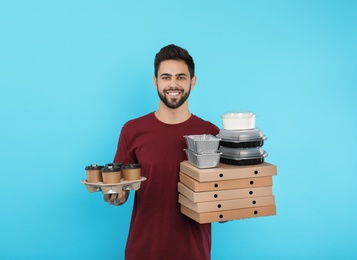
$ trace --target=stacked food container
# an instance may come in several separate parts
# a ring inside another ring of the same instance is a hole
[[[259,129],[255,129],[255,116],[251,113],[242,116],[239,130],[236,123],[231,121],[236,119],[230,115],[230,120],[225,120],[227,115],[222,116],[224,126],[216,137],[208,135],[185,136],[187,145],[186,151],[188,160],[181,162],[178,187],[180,208],[183,214],[200,223],[207,223],[275,215],[276,213],[275,198],[272,192],[272,177],[277,174],[277,166],[263,161],[267,154],[262,149],[263,143],[266,138]],[[244,120],[251,115],[250,120]],[[242,121],[247,123],[242,125]]]
[[[185,136],[187,147],[185,150],[189,162],[199,168],[209,168],[216,167],[220,160],[220,152],[218,151],[220,138],[210,135],[202,134],[204,135],[187,135]]]
[[[261,148],[267,138],[259,129],[255,127],[256,116],[251,112],[247,113],[227,113],[222,116],[223,128],[219,131],[218,137],[221,138],[220,147],[221,155],[220,162],[233,165],[251,165],[263,163],[267,153]]]

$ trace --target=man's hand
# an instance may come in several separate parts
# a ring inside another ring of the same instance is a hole
[[[104,194],[104,201],[109,203],[110,205],[114,205],[116,206],[124,204],[128,198],[129,194],[129,191],[122,191],[121,193],[113,194]]]

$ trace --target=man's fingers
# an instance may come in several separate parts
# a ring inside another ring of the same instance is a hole
[[[105,201],[112,205],[113,204],[115,204],[115,202],[117,199],[118,195],[116,194],[105,194],[104,197],[104,201]]]
[[[123,204],[126,200],[126,193],[124,192],[120,192],[122,193],[114,194],[104,194],[104,201],[109,203],[109,204],[118,206],[119,205]]]
[[[104,194],[104,200],[105,202],[109,202],[110,196],[110,194]]]
[[[118,205],[116,206],[123,204],[125,201],[125,192],[120,192],[122,193],[117,194],[116,198],[114,202],[114,205]]]

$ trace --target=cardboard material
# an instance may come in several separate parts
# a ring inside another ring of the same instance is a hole
[[[185,206],[181,205],[181,212],[185,215],[189,217],[197,222],[202,224],[207,223],[222,221],[235,220],[240,219],[251,218],[276,215],[276,206],[272,205],[259,207],[247,208],[231,210],[202,213],[198,213],[193,211]]]
[[[220,163],[217,168],[201,169],[197,168],[186,160],[180,163],[180,171],[199,182],[206,182],[237,179],[246,178],[264,177],[277,175],[277,168],[275,165],[265,162],[260,164],[254,165],[239,166]]]
[[[195,203],[191,201],[187,198],[180,194],[179,197],[179,203],[184,206],[195,212],[199,213],[219,211],[238,209],[244,208],[248,208],[264,206],[273,205],[275,204],[275,198],[273,195],[267,196],[240,199],[226,200],[210,202],[205,202]]]
[[[91,183],[87,182],[86,180],[82,180],[81,183],[85,185],[89,193],[101,191],[105,194],[112,194],[119,193],[123,190],[137,190],[141,187],[141,182],[146,180],[146,177],[140,177],[140,179],[138,180],[131,181],[127,181],[123,179],[118,183],[110,184],[103,184],[103,182]]]
[[[200,192],[196,193],[191,190],[186,186],[180,182],[178,184],[178,191],[183,195],[190,200],[195,203],[199,202],[212,201],[218,201],[230,199],[246,198],[272,195],[272,186],[252,188],[238,189],[216,191]]]
[[[231,189],[246,188],[253,187],[257,187],[272,186],[272,176],[264,177],[246,178],[240,179],[228,180],[208,182],[201,183],[195,180],[184,173],[180,172],[180,181],[188,187],[194,192],[211,191],[215,191]]]

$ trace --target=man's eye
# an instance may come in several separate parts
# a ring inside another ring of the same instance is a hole
[[[186,78],[184,77],[178,77],[178,80],[184,80]]]
[[[162,80],[169,80],[169,77],[162,77]]]

